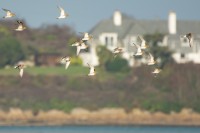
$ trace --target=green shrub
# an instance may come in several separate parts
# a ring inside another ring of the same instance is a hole
[[[5,38],[2,38],[0,41],[0,67],[3,67],[7,65],[13,65],[19,61],[25,58],[25,55],[21,45],[16,39],[9,37]]]
[[[105,65],[106,70],[110,72],[121,72],[119,71],[123,72],[127,72],[129,69],[129,68],[127,60],[123,59],[119,57],[116,58],[112,60],[107,61]]]
[[[170,113],[172,111],[178,112],[184,107],[179,103],[175,102],[163,101],[156,101],[146,100],[148,101],[144,101],[142,104],[142,108],[146,110],[148,110],[152,112],[160,111],[166,113]]]

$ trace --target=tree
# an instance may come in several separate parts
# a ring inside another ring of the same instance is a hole
[[[15,39],[14,38],[5,36],[0,39],[0,67],[3,67],[7,65],[13,65],[17,62],[25,58],[24,50],[23,52],[20,42]]]
[[[112,60],[108,60],[105,65],[106,70],[110,72],[121,72],[119,71],[124,72],[125,72],[129,70],[129,68],[127,60],[124,59],[120,57],[116,57],[116,58]]]
[[[97,53],[99,57],[100,65],[101,68],[107,71],[112,72],[127,71],[129,70],[128,61],[124,59],[119,56],[118,56],[115,58],[113,54],[104,46],[98,46],[97,49]]]
[[[99,45],[97,48],[97,55],[99,56],[99,60],[100,64],[99,64],[101,68],[105,70],[105,66],[106,62],[114,58],[112,53],[104,46]]]

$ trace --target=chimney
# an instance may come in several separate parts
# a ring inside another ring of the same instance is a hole
[[[113,22],[115,26],[121,26],[122,22],[122,16],[120,11],[115,11],[113,17]]]
[[[172,11],[169,12],[168,22],[168,26],[169,34],[176,34],[177,33],[176,29],[177,31],[176,26],[177,24],[176,23],[177,19],[176,21],[176,13]]]

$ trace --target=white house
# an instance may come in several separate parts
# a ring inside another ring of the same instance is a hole
[[[166,35],[163,40],[164,41],[158,45],[163,46],[167,46],[174,51],[173,57],[177,63],[185,63],[191,61],[195,63],[200,63],[200,48],[198,44],[200,43],[200,21],[195,21],[177,20],[176,13],[171,11],[169,14],[168,20],[136,20],[135,18],[128,16],[124,14],[119,11],[115,11],[112,17],[108,19],[101,21],[88,32],[93,35],[94,39],[93,39],[89,53],[81,53],[80,57],[83,59],[84,65],[88,62],[95,66],[99,64],[97,55],[96,54],[96,45],[104,45],[111,51],[118,46],[123,47],[126,51],[123,55],[124,58],[126,58],[131,66],[136,66],[138,61],[132,57],[135,50],[135,48],[129,45],[132,43],[137,41],[137,37],[138,35],[142,36],[146,34],[162,33]],[[192,48],[190,48],[186,39],[181,39],[180,36],[185,34],[191,32],[194,34],[193,43],[194,44]]]

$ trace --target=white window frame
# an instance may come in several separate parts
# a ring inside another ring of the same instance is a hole
[[[108,49],[112,50],[117,47],[117,43],[118,37],[117,33],[102,33],[99,37],[99,39],[102,45],[106,46]],[[107,39],[107,45],[106,42],[106,37]]]

